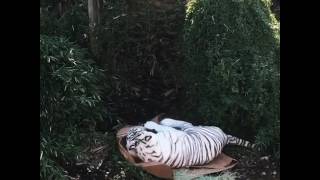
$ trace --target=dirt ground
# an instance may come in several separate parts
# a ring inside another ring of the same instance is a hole
[[[272,156],[268,155],[264,155],[258,154],[247,149],[240,147],[228,147],[228,146],[224,149],[225,153],[234,158],[238,160],[238,164],[230,171],[235,172],[239,175],[239,180],[279,180],[280,178],[280,162],[276,161]]]
[[[71,164],[65,167],[67,171],[70,180],[136,180],[134,179],[140,180],[142,176],[144,180],[155,179],[160,179],[142,172],[140,168],[135,168],[125,161],[119,151],[113,135],[109,134],[94,134],[95,138],[91,144],[84,145],[84,149],[82,154],[76,163]],[[225,146],[224,153],[238,160],[238,164],[229,171],[233,173],[236,173],[239,180],[280,180],[280,163],[270,156],[266,155],[262,155],[242,147],[236,146]]]

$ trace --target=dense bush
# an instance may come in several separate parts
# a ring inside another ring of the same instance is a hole
[[[266,0],[192,0],[188,3],[185,28],[185,52],[186,56],[185,77],[188,89],[188,102],[186,111],[190,119],[199,119],[199,117],[204,117],[201,123],[214,124],[220,126],[228,132],[251,140],[256,136],[257,143],[269,150],[279,151],[280,112],[279,101],[280,91],[279,86],[280,70],[279,43],[280,45],[279,25],[270,11],[270,1]]]
[[[108,76],[112,78],[111,83],[113,91],[112,103],[116,112],[126,121],[133,124],[151,117],[176,105],[174,102],[173,104],[175,91],[168,96],[164,96],[165,93],[175,88],[178,81],[176,65],[180,63],[182,59],[179,45],[184,17],[184,6],[176,2],[170,5],[170,9],[164,9],[156,7],[152,4],[153,0],[124,1],[126,0],[109,0],[104,6],[102,26],[100,33],[101,43],[103,51],[102,60],[107,67],[110,67],[108,71]]]
[[[136,1],[122,0],[106,0],[103,4],[103,9],[101,12],[101,24],[97,28],[97,33],[99,45],[99,58],[92,57],[107,68],[106,73],[113,91],[110,103],[113,107],[114,113],[119,115],[126,120],[131,120],[130,124],[139,119],[144,119],[162,111],[167,111],[168,107],[177,106],[173,102],[176,98],[176,91],[172,91],[179,88],[178,84],[179,78],[174,67],[178,65],[182,59],[179,44],[184,17],[184,6],[179,1],[170,4],[170,8],[166,9],[155,7],[152,0],[145,1],[143,0]],[[73,4],[65,13],[62,17],[58,16],[55,9],[57,3],[43,1],[42,5],[40,23],[40,32],[47,35],[62,35],[69,38],[83,47],[88,47],[88,25],[87,2],[81,0]],[[167,92],[174,92],[167,96],[163,96]]]
[[[40,177],[43,179],[55,179],[59,177],[62,178],[59,162],[67,162],[75,157],[81,140],[79,134],[83,130],[89,130],[88,126],[94,128],[96,122],[103,120],[107,113],[103,107],[101,93],[102,95],[103,76],[103,72],[88,58],[84,49],[80,49],[78,46],[64,38],[53,36],[40,35],[40,151],[41,155],[40,162]]]
[[[83,0],[79,0],[75,3],[69,3],[69,5],[62,16],[58,15],[58,5],[59,7],[58,1],[50,1],[46,2],[46,0],[42,0],[40,3],[40,34],[52,36],[61,36],[68,37],[72,42],[76,42],[78,44],[82,47],[87,47],[89,38],[88,37],[89,26],[87,5],[87,1]]]

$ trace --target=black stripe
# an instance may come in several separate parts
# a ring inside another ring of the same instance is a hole
[[[186,138],[188,142],[187,143],[188,153],[186,154],[188,154],[187,159],[187,163],[188,165],[190,161],[190,157],[192,156],[192,145],[189,139],[189,136],[186,137]]]
[[[175,166],[175,163],[179,156],[179,152],[174,158],[175,159],[171,162],[170,166],[173,167],[174,164]]]
[[[181,167],[184,161],[184,157],[182,152],[181,154],[180,161],[179,160],[178,167]]]
[[[244,140],[243,140],[239,138],[239,139],[241,143],[240,142],[241,146],[244,146]]]
[[[207,143],[205,143],[205,148],[206,160],[207,162],[210,158],[210,157],[207,145],[209,146],[211,152],[210,143],[210,142],[207,137],[205,133],[206,132],[203,132],[203,136],[206,140]]]
[[[238,138],[236,138],[237,144],[241,146],[242,141]]]
[[[170,152],[172,155],[173,150],[172,149],[173,144],[172,146],[173,142],[172,137],[171,138],[171,133],[168,133],[170,140],[171,144],[170,142]],[[169,154],[168,158],[164,161],[164,164],[168,164],[166,163],[169,161],[171,157]]]
[[[148,153],[146,154],[151,154],[152,157],[156,157],[157,158],[161,157],[161,153],[160,155],[152,155],[156,153],[156,151],[151,152],[153,153]]]
[[[193,163],[194,153],[195,155],[194,150],[195,143],[193,138],[192,135],[188,135],[188,136],[190,143],[190,150],[189,163],[190,165],[190,162]]]
[[[157,153],[153,150],[151,153],[145,152],[148,154],[152,154]]]
[[[197,139],[197,141],[198,139],[196,149],[195,156],[196,154],[196,159],[195,163],[198,164],[199,164],[201,159],[200,158],[200,152],[199,154],[200,148],[200,143],[199,139],[196,138],[198,137],[196,137],[194,138]],[[194,135],[196,136],[196,134]]]
[[[244,146],[247,147],[248,147],[249,144],[248,141],[244,141]]]
[[[194,135],[190,135],[190,137],[191,137],[193,142],[192,145],[192,159],[191,157],[192,164],[195,164],[196,162],[197,157],[196,156],[196,149],[197,143],[194,137],[192,136]]]
[[[203,149],[203,144],[202,139],[200,133],[197,133],[196,137],[197,136],[198,137],[200,145],[199,148],[200,146],[200,150],[198,154],[199,154],[200,162],[198,163],[202,163],[204,160],[203,151],[204,147]]]
[[[162,162],[163,158],[162,152],[160,155],[161,157],[159,160],[159,162]]]
[[[216,143],[215,139],[212,139],[213,144],[211,144],[215,147],[213,147],[214,151],[214,157],[218,156],[217,155],[218,149],[217,151]]]
[[[180,151],[181,155],[181,161],[179,165],[180,166],[182,166],[184,164],[185,158],[185,154],[187,154],[186,146],[185,141],[182,141],[181,152]]]
[[[176,144],[174,144],[176,152],[175,150],[176,155],[177,153],[176,160],[178,161],[173,164],[174,166],[178,166],[180,162],[182,154],[180,153],[179,148],[178,146],[178,149]]]
[[[152,156],[157,158],[161,157],[161,155],[152,155]]]

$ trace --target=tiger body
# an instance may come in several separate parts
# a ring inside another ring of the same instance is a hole
[[[159,162],[174,168],[186,167],[206,164],[211,161],[221,153],[225,145],[230,144],[236,144],[246,146],[246,147],[253,146],[248,142],[224,133],[220,128],[213,126],[194,126],[190,123],[183,121],[166,118],[158,124],[149,120],[144,126],[133,127],[129,130],[127,138],[127,148],[130,154],[138,157],[145,162]],[[154,130],[156,132],[151,132],[150,130]]]

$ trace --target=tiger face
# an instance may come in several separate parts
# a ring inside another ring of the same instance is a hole
[[[144,127],[140,126],[138,126],[131,128],[128,132],[128,134],[126,138],[126,147],[130,155],[135,156],[133,157],[138,157],[138,153],[137,148],[140,146],[146,146],[148,143],[152,138],[154,134],[154,133],[147,131]]]

